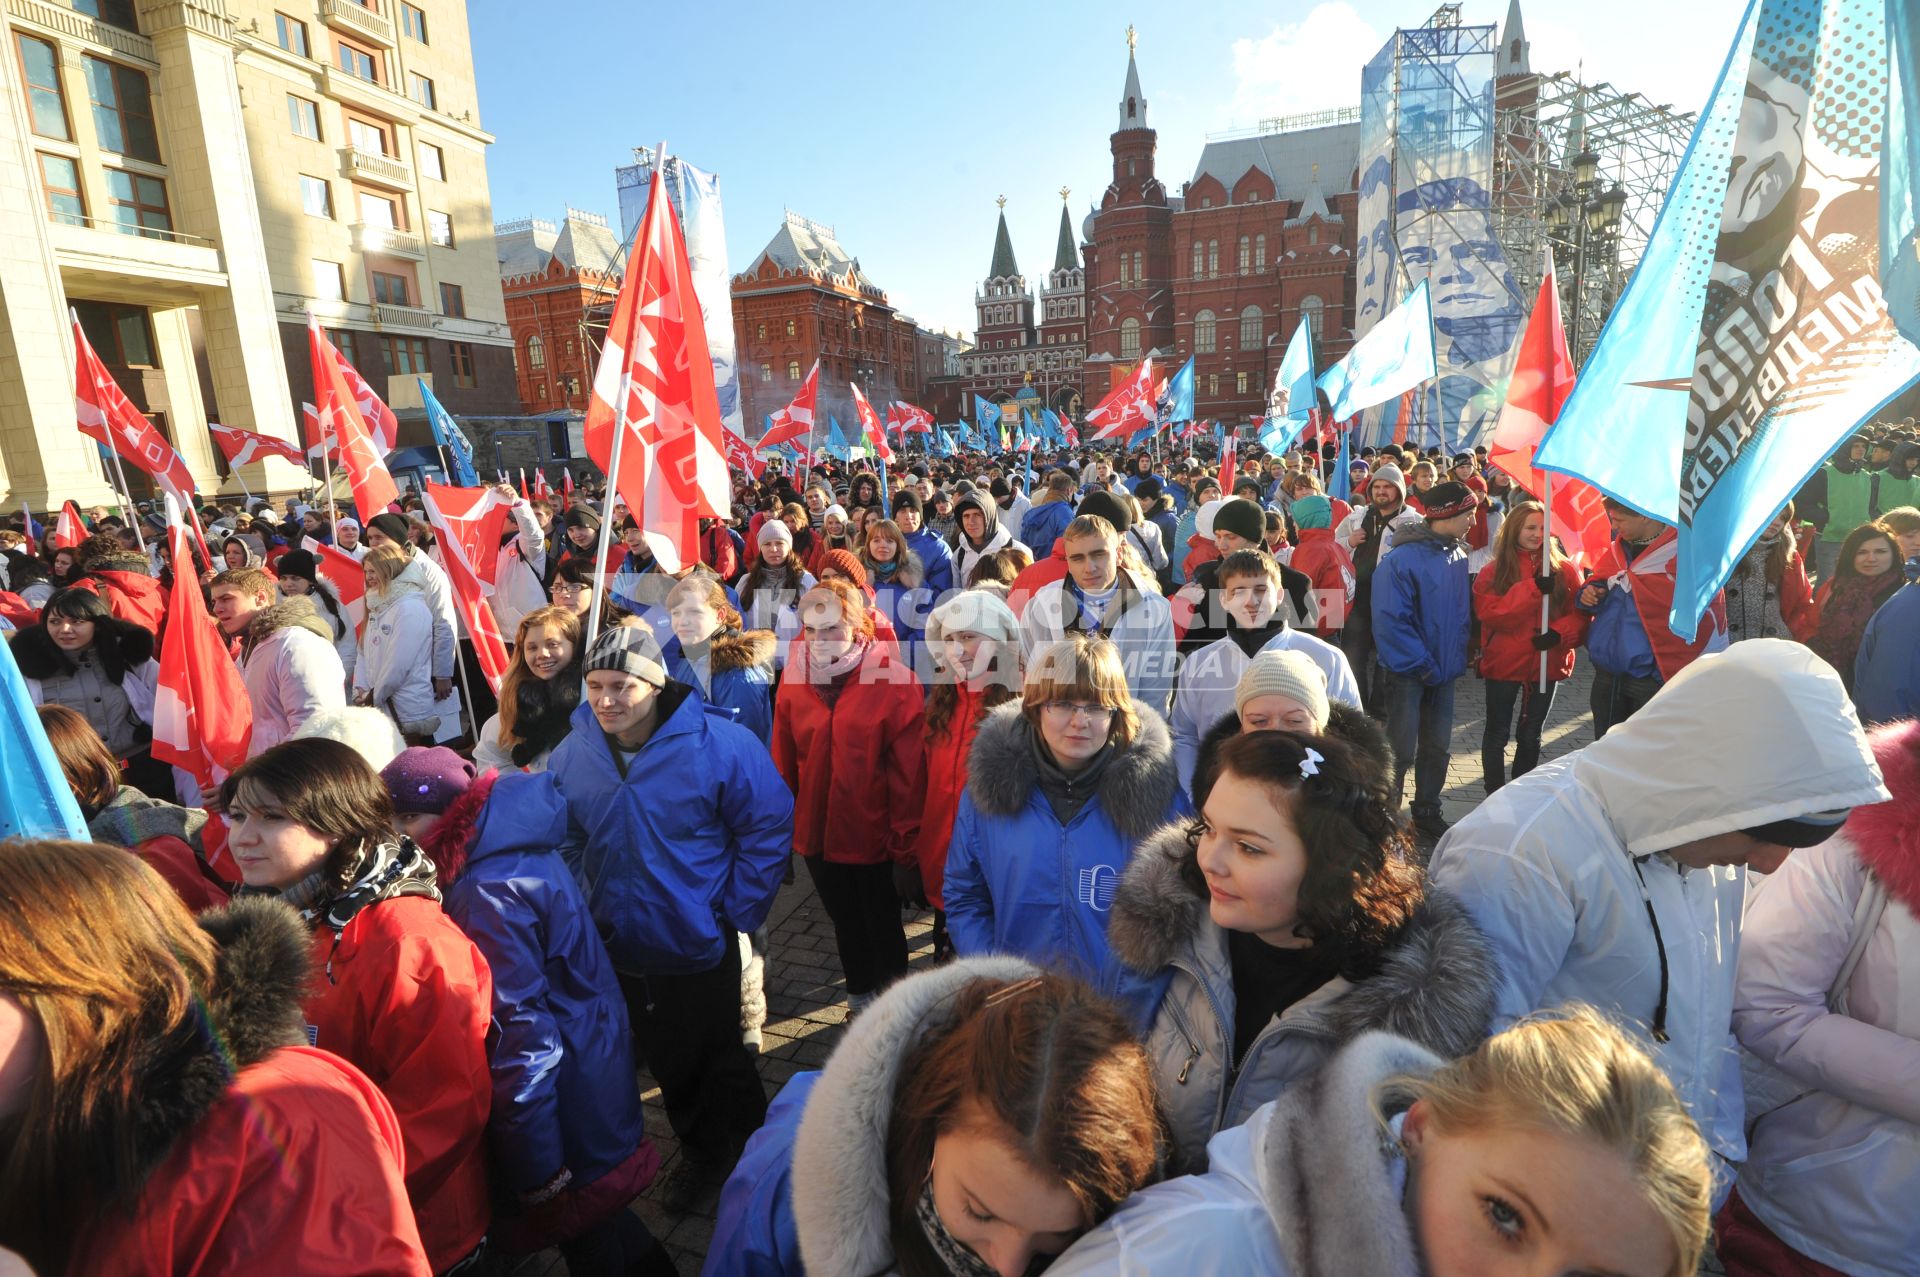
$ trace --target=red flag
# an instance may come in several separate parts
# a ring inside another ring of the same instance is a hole
[[[1219,474],[1220,483],[1231,492],[1237,467],[1237,428],[1228,428],[1225,432],[1220,461]]]
[[[520,492],[523,500],[531,501],[532,496],[529,490],[525,473],[524,468],[518,469],[519,486]]]
[[[1068,447],[1078,447],[1080,442],[1077,430],[1073,424],[1063,414],[1061,419],[1064,436]]]
[[[1155,401],[1153,392],[1152,359],[1144,358],[1133,374],[1113,390],[1085,415],[1085,421],[1093,430],[1091,437],[1095,439],[1122,438],[1153,422]]]
[[[398,491],[346,377],[347,366],[319,326],[317,318],[309,314],[310,353],[315,387],[317,421],[322,439],[338,440],[342,464],[347,471],[357,511],[363,525],[384,511],[398,498]]]
[[[751,478],[757,480],[764,474],[767,464],[755,454],[744,438],[727,429],[724,433],[725,448],[728,463],[741,469]]]
[[[232,467],[238,467],[255,462],[265,456],[279,456],[304,469],[309,457],[299,446],[273,436],[208,422],[208,430]]]
[[[785,443],[809,438],[813,430],[817,401],[817,384],[819,365],[817,360],[803,381],[801,389],[787,406],[771,414],[770,426],[756,446],[757,450],[764,450]]]
[[[1400,396],[1393,435],[1393,444],[1402,445],[1407,441],[1414,406],[1416,390],[1410,388]]]
[[[729,517],[732,498],[723,449],[723,428],[701,309],[677,217],[668,199],[662,170],[656,167],[648,205],[613,312],[584,423],[586,450],[604,471],[610,471],[616,430],[625,432],[619,474],[609,473],[609,483],[628,503],[663,570],[673,572],[698,560],[700,516]]]
[[[352,623],[357,637],[363,628],[366,617],[364,573],[360,562],[346,552],[330,545],[326,545],[311,537],[304,537],[301,545],[317,559],[317,574],[331,585],[344,612]]]
[[[1546,490],[1548,476],[1532,467],[1534,453],[1572,391],[1576,375],[1564,336],[1553,265],[1550,259],[1518,351],[1505,402],[1489,445],[1488,464],[1504,471],[1523,489],[1540,500]],[[1611,548],[1612,536],[1600,492],[1576,478],[1552,475],[1552,517],[1555,533],[1561,537],[1572,557],[1593,566]]]
[[[896,401],[896,406],[901,410],[904,433],[932,433],[934,426],[934,419],[931,413],[912,404],[902,401]]]
[[[182,507],[190,506],[195,482],[181,457],[118,387],[94,352],[76,316],[73,322],[76,356],[76,423],[82,433],[113,448],[119,455],[150,475],[161,490],[174,496]]]
[[[203,792],[210,792],[246,760],[251,739],[251,705],[246,687],[216,621],[207,613],[196,575],[187,567],[192,561],[186,526],[170,493],[165,500],[172,558],[176,566],[161,649],[153,710],[152,753],[156,759],[176,765],[194,776]]]
[[[63,504],[49,543],[55,549],[77,547],[85,541],[89,532],[76,504],[70,500]]]
[[[574,483],[570,469],[563,470],[562,487],[562,499],[563,513],[570,512],[571,498],[574,489]]]
[[[876,457],[882,462],[890,462],[895,458],[892,449],[888,443],[880,421],[873,408],[857,385],[850,385],[853,397],[856,417],[867,439],[873,446]]]
[[[423,494],[425,509],[437,535],[442,565],[447,573],[455,604],[474,643],[475,653],[491,687],[497,695],[510,660],[491,607],[486,600],[494,591],[502,529],[508,514],[509,501],[494,488],[460,488],[427,481]]]
[[[535,473],[533,484],[532,494],[535,499],[550,500],[551,496],[551,489],[544,468],[537,467]]]

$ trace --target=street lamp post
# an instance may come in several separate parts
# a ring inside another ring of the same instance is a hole
[[[1618,183],[1603,191],[1599,174],[1601,157],[1583,142],[1581,151],[1571,158],[1572,188],[1548,199],[1545,216],[1547,235],[1558,265],[1572,267],[1570,352],[1577,369],[1586,355],[1588,319],[1586,272],[1589,266],[1605,267],[1617,243],[1627,195]]]

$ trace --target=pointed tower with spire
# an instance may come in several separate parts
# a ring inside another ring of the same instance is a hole
[[[1086,312],[1085,273],[1081,265],[1069,209],[1070,188],[1060,187],[1062,205],[1054,261],[1041,295],[1040,355],[1050,407],[1072,408],[1071,400],[1081,381],[1080,369],[1086,354]]]
[[[1541,79],[1530,70],[1530,51],[1519,0],[1510,0],[1496,55],[1496,72],[1494,84],[1496,132],[1492,197],[1496,207],[1509,213],[1525,215],[1535,197],[1530,171],[1538,146],[1537,108]]]
[[[1142,358],[1156,353],[1169,358],[1174,350],[1174,309],[1172,285],[1172,220],[1176,205],[1155,173],[1156,133],[1148,124],[1147,105],[1136,57],[1137,34],[1131,26],[1127,29],[1128,58],[1115,131],[1110,137],[1113,177],[1089,223],[1084,268],[1088,363],[1085,394],[1094,401],[1129,374]]]
[[[989,270],[976,293],[976,351],[985,354],[998,354],[1001,360],[1015,357],[1006,353],[1026,350],[1035,345],[1034,296],[1018,267],[1004,210],[1007,201],[1004,195],[997,198],[999,212]]]

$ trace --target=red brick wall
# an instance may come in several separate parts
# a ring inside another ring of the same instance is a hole
[[[581,330],[581,318],[590,307],[609,304],[618,290],[619,277],[568,270],[555,261],[544,274],[503,279],[503,291],[509,327],[514,337],[517,393],[523,414],[570,410],[584,411],[591,391],[593,360]],[[532,368],[527,343],[536,333],[545,345],[545,367]]]

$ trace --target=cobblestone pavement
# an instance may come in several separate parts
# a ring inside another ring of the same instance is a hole
[[[759,1069],[770,1098],[797,1072],[819,1068],[842,1036],[846,1014],[845,996],[830,923],[812,890],[806,872],[780,893],[769,921],[770,940],[766,989],[769,1008]],[[1482,799],[1480,745],[1485,713],[1484,684],[1470,676],[1458,684],[1452,748],[1442,812],[1450,822],[1465,816]],[[657,1186],[636,1202],[635,1211],[667,1246],[684,1277],[697,1275],[712,1241],[717,1192],[709,1192],[687,1216],[670,1215],[656,1202]],[[1591,741],[1588,667],[1582,661],[1573,679],[1560,687],[1543,736],[1543,760],[1560,756]],[[679,1154],[653,1079],[641,1073],[649,1133],[662,1150],[664,1174]],[[908,932],[912,963],[916,968],[931,960],[930,912],[911,917]],[[567,1269],[554,1251],[517,1266],[512,1277],[561,1277]]]

